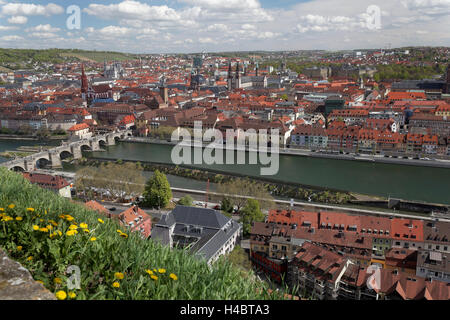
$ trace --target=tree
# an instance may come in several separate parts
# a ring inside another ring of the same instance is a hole
[[[143,195],[144,199],[143,204],[148,207],[155,208],[162,208],[168,205],[172,197],[172,193],[170,187],[170,185],[165,174],[162,173],[158,170],[156,170],[151,178],[147,181]]]
[[[233,207],[232,201],[227,197],[224,197],[221,202],[221,210],[226,213],[232,213],[234,208]]]
[[[142,169],[138,169],[134,163],[128,162],[130,163],[120,164],[110,163],[100,166],[97,174],[103,183],[101,187],[107,191],[107,193],[111,195],[115,198],[123,199],[127,198],[135,198],[141,194],[143,190],[143,186],[145,182],[145,179],[142,174]],[[115,177],[112,180],[111,177]]]
[[[96,181],[97,177],[96,174],[97,170],[95,168],[91,167],[83,167],[76,172],[75,181],[75,187],[77,191],[82,192],[83,192],[84,196],[88,195],[88,198],[92,194],[92,190],[98,186],[100,182]]]
[[[178,201],[178,205],[187,206],[193,206],[193,200],[191,196],[187,195],[183,197]]]
[[[42,126],[36,131],[36,135],[39,140],[46,140],[51,136],[51,132],[46,127]]]
[[[258,201],[261,208],[266,209],[271,209],[274,205],[273,197],[270,194],[264,184],[253,181],[247,178],[243,179],[237,178],[224,183],[219,184],[217,188],[218,192],[229,198],[233,206],[236,206],[238,211],[245,205],[248,198],[252,198]]]
[[[100,166],[99,168],[87,167],[81,169],[76,172],[75,187],[81,191],[98,190],[103,191],[115,199],[123,200],[127,198],[133,199],[142,193],[145,180],[142,174],[142,169],[138,169],[134,163],[127,163],[120,165],[113,163],[108,163]]]
[[[261,211],[259,204],[259,202],[253,199],[248,199],[246,204],[244,208],[242,209],[241,213],[241,217],[240,221],[243,225],[243,230],[244,236],[247,236],[250,232],[252,225],[253,222],[258,222],[256,221],[262,222],[264,219],[264,215]]]

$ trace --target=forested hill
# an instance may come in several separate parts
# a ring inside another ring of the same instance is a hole
[[[93,61],[100,62],[105,60],[116,60],[120,61],[132,59],[136,57],[135,55],[116,52],[96,51],[89,51],[73,49],[47,49],[43,50],[27,49],[10,49],[0,48],[0,71],[12,70],[33,68],[37,65],[45,63],[60,63],[70,61],[78,61],[82,60],[87,61]]]

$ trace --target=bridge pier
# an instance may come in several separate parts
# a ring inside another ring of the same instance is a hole
[[[114,135],[107,135],[106,140],[108,146],[116,145],[115,144],[115,142]]]
[[[30,160],[25,160],[24,163],[24,170],[29,172],[34,170],[36,165],[34,159]]]
[[[60,168],[62,167],[62,163],[59,152],[49,152],[49,160],[50,158],[52,168]]]
[[[100,147],[99,140],[95,140],[91,141],[91,147],[92,151],[99,151],[100,149]]]
[[[82,156],[81,147],[79,146],[71,146],[71,153],[73,154],[73,158],[75,159],[79,159],[83,157]]]

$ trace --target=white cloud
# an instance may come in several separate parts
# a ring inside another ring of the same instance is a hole
[[[57,35],[51,32],[33,32],[28,35],[33,38],[43,39],[47,39],[59,37]]]
[[[16,35],[10,35],[6,36],[0,37],[0,40],[3,41],[18,41],[23,40],[23,37]]]
[[[33,4],[23,3],[8,3],[2,7],[2,11],[1,12],[5,15],[18,16],[16,15],[27,16],[43,15],[47,16],[60,14],[64,13],[64,9],[60,6],[52,3],[47,4],[46,6]]]
[[[102,4],[91,4],[83,10],[88,14],[104,19],[121,19],[149,21],[180,20],[180,15],[175,10],[165,5],[161,6],[151,6],[147,4],[132,0],[128,0],[115,4],[104,5]]]
[[[196,6],[217,10],[229,9],[235,11],[245,9],[260,9],[261,6],[258,0],[181,0],[181,2]]]
[[[12,24],[26,24],[28,20],[28,18],[24,16],[11,16],[7,21]]]
[[[52,27],[50,24],[44,24],[46,25],[41,24],[34,27],[28,28],[24,30],[27,32],[37,32],[54,33],[59,31],[62,29]]]
[[[13,30],[17,30],[18,28],[14,26],[1,26],[0,24],[0,31],[6,31]]]
[[[215,31],[224,32],[228,30],[228,27],[226,25],[222,24],[212,24],[214,25],[210,25],[205,29],[208,31]]]

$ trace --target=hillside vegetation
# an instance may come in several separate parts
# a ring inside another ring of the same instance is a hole
[[[29,269],[35,280],[40,281],[60,299],[256,299],[280,298],[276,293],[267,294],[267,288],[263,283],[254,280],[253,276],[222,258],[210,268],[205,261],[197,259],[184,250],[171,250],[151,240],[145,240],[135,233],[130,233],[116,222],[103,217],[81,205],[60,197],[52,192],[32,185],[19,174],[0,168],[0,246],[13,258]],[[72,274],[66,274],[67,267],[72,265],[79,266],[81,273],[81,285],[79,290],[73,290],[67,287],[67,278]]]
[[[92,61],[101,62],[105,60],[111,61],[112,60],[117,60],[121,61],[135,58],[134,55],[116,52],[94,51],[89,51],[70,49],[47,49],[43,50],[25,49],[10,49],[0,48],[0,67],[11,69],[26,69],[35,67],[37,65],[45,63],[50,63],[55,64],[70,61]]]

